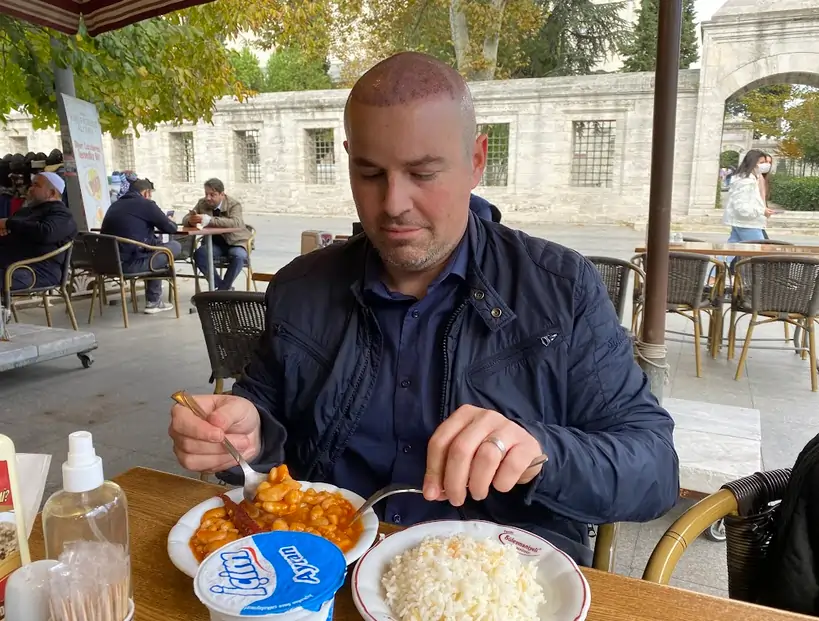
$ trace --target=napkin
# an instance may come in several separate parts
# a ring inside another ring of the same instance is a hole
[[[36,454],[18,453],[16,457],[17,467],[17,477],[22,498],[22,507],[27,533],[27,538],[31,536],[35,519],[40,510],[43,499],[47,478],[52,456],[48,454]]]

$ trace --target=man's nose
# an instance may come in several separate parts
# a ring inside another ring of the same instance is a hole
[[[395,218],[412,209],[412,201],[410,197],[410,187],[400,175],[388,175],[384,199],[383,204],[384,212],[391,217]]]

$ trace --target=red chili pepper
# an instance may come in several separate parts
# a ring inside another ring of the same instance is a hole
[[[245,537],[263,532],[256,522],[251,518],[243,507],[233,501],[226,494],[221,494],[220,497],[223,500],[225,507],[241,537]]]

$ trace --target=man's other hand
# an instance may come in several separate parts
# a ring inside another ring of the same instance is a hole
[[[191,225],[195,225],[201,223],[203,219],[201,214],[193,214],[188,217],[188,223]]]
[[[184,468],[196,472],[219,472],[235,466],[235,462],[221,443],[226,437],[247,460],[251,460],[257,456],[261,448],[259,412],[251,402],[238,396],[213,394],[193,397],[208,416],[207,422],[200,418],[190,410],[179,404],[174,405],[171,411],[171,420],[169,434],[174,444],[174,452],[179,462]]]
[[[465,404],[451,414],[436,430],[428,443],[427,464],[423,490],[426,500],[449,500],[454,506],[461,506],[465,502],[467,491],[476,500],[483,500],[488,496],[490,485],[500,492],[508,492],[516,485],[531,482],[538,474],[543,466],[529,467],[533,460],[542,455],[543,450],[538,441],[521,426],[497,412]],[[499,444],[506,450],[501,451]]]

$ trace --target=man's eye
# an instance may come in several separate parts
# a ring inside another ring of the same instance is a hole
[[[413,173],[413,177],[419,180],[425,181],[434,180],[438,173],[433,172],[426,172],[424,173]]]
[[[382,175],[383,173],[382,171],[372,170],[364,170],[360,172],[360,175],[365,178],[375,178]]]

